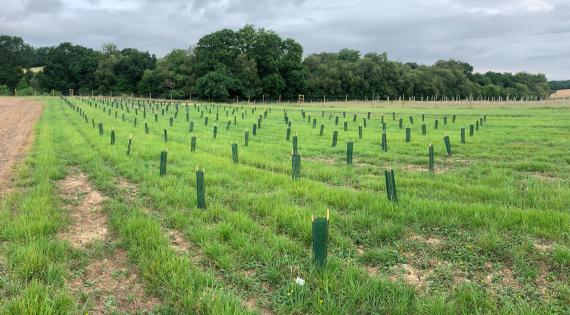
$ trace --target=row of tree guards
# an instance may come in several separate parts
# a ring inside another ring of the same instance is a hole
[[[326,217],[312,218],[313,250],[314,261],[317,266],[325,266],[327,257],[330,212],[327,208]],[[292,137],[291,168],[291,178],[298,181],[301,177],[301,155],[298,148],[299,139],[297,134],[291,137],[291,121],[286,110],[284,110],[284,119],[287,126],[285,139],[289,142]],[[204,170],[196,168],[196,201],[198,209],[206,209],[205,186],[205,175]],[[388,167],[384,172],[387,197],[392,202],[398,202],[394,168]],[[167,159],[168,153],[166,149],[160,152],[159,176],[165,176],[167,172]],[[435,173],[435,161],[433,144],[428,144],[428,168],[430,173]],[[388,152],[388,147],[386,132],[386,123],[383,114],[381,118],[382,127],[381,152]],[[348,166],[353,164],[354,140],[347,140],[346,145],[346,160]],[[473,136],[475,131],[486,122],[486,116],[482,116],[469,126],[469,136]],[[231,159],[234,164],[239,164],[238,144],[234,141],[231,145]],[[259,116],[256,123],[252,125],[252,134],[255,136],[263,120],[267,115],[268,109],[263,114]],[[84,117],[86,124],[89,121],[84,111],[79,107],[70,102],[67,98],[63,98],[68,105]],[[363,124],[358,124],[358,138],[362,138],[363,130],[367,125],[367,118],[370,119],[372,113],[368,112],[367,117],[363,119]],[[443,138],[448,158],[452,155],[450,136],[446,134]],[[189,119],[188,110],[185,118],[189,122],[188,131],[194,132],[195,122]],[[405,127],[405,142],[411,142],[411,127]],[[466,130],[463,126],[460,130],[460,140],[462,144],[466,143]],[[194,152],[196,148],[196,136],[192,134],[190,144],[190,151]],[[336,147],[338,140],[338,130],[333,130],[332,147]],[[317,119],[308,114],[308,123],[312,123],[312,127],[316,129]],[[110,135],[111,139],[110,144],[115,146],[116,140],[115,130],[112,128]],[[244,131],[244,144],[247,148],[249,141],[249,129]],[[100,136],[104,135],[103,123],[101,122],[96,125]],[[131,154],[132,136],[130,134],[127,147],[127,155]],[[212,138],[216,139],[218,131],[218,125],[214,123]],[[171,128],[174,124],[174,120],[178,114],[178,107],[174,117],[169,118],[168,123]],[[168,130],[163,128],[163,141],[168,143]],[[427,134],[427,125],[422,122],[422,136]],[[144,127],[145,134],[149,134],[149,126],[145,120]],[[399,118],[398,127],[403,130],[403,118]],[[319,135],[322,136],[324,131],[324,124],[320,125]],[[439,121],[436,117],[434,123],[434,129],[438,129]],[[343,127],[344,132],[348,130],[348,123],[344,120]],[[442,124],[447,125],[449,119],[444,115]],[[111,115],[111,109],[102,108],[103,111]],[[227,120],[226,131],[230,128],[231,120]],[[409,116],[410,125],[415,123],[413,117]],[[335,116],[335,125],[339,124],[339,116]],[[302,109],[301,116],[306,119],[306,112]],[[207,115],[204,119],[204,126],[208,125]],[[357,121],[357,115],[353,114],[353,122]],[[456,115],[452,115],[452,122],[456,122]],[[146,116],[146,107],[142,107],[145,118]],[[392,112],[392,119],[396,121],[396,115]],[[95,129],[95,121],[91,118],[91,123]],[[421,120],[425,122],[425,115],[422,113]],[[133,123],[136,128],[137,121],[135,116]],[[159,115],[155,113],[154,117],[157,122]],[[125,116],[123,112],[121,119],[125,122]],[[116,110],[114,118],[118,119],[118,114]],[[165,107],[160,110],[165,115]],[[236,115],[233,124],[237,124]],[[346,112],[342,112],[343,117],[346,117]],[[245,118],[243,111],[241,119]],[[328,119],[333,119],[331,113]],[[256,109],[251,109],[253,114]],[[219,118],[218,112],[215,119]],[[203,109],[200,116],[203,117]],[[134,109],[137,115],[138,110]],[[324,110],[321,116],[324,117]]]

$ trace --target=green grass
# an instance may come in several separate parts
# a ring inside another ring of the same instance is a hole
[[[148,294],[161,299],[156,313],[241,313],[267,310],[285,314],[404,313],[570,313],[570,212],[570,156],[570,112],[565,108],[544,108],[537,106],[476,107],[420,106],[383,107],[363,104],[353,107],[296,106],[200,105],[204,115],[190,103],[189,114],[195,128],[190,134],[184,104],[170,126],[175,109],[172,104],[156,121],[148,108],[146,121],[141,110],[112,108],[102,100],[69,99],[88,116],[87,124],[82,116],[59,99],[49,98],[37,131],[36,145],[18,175],[19,189],[1,202],[2,269],[0,291],[1,310],[8,313],[66,313],[81,310],[78,300],[67,288],[66,281],[76,268],[75,259],[89,260],[88,253],[73,249],[56,236],[68,221],[53,185],[78,166],[98,190],[110,198],[103,205],[118,246],[126,250],[133,268],[138,269]],[[314,268],[311,255],[311,215],[322,216],[331,209],[329,256],[326,268]],[[285,109],[291,122],[291,135],[298,135],[301,158],[301,180],[291,180],[291,141],[286,141]],[[395,171],[398,203],[387,201],[383,169],[390,165]],[[205,169],[206,210],[196,208],[196,168]],[[175,251],[167,234],[168,230],[178,231],[189,244],[188,252]],[[388,153],[381,152],[381,114],[387,124]],[[434,144],[436,174],[428,173],[428,143]],[[468,125],[486,114],[487,122],[470,138]],[[167,175],[159,175],[160,151],[168,150]],[[354,141],[353,166],[346,165],[346,141]],[[137,187],[134,198],[118,186],[120,178]],[[449,135],[454,156],[447,158],[443,137]],[[239,145],[239,164],[233,163],[231,143]],[[369,110],[372,114],[359,139],[358,128]],[[267,108],[268,112],[254,136],[251,129]],[[421,135],[421,113],[426,115],[427,135]],[[461,126],[467,128],[466,144],[459,143]],[[196,152],[189,152],[192,134],[197,138]],[[331,147],[333,130],[338,130],[338,146]],[[297,275],[307,281],[303,288],[294,284]],[[405,127],[411,127],[411,142],[405,143]],[[249,130],[249,145],[244,147],[244,130]],[[129,135],[133,137],[130,155],[126,154]],[[407,267],[421,278],[417,281],[408,275]],[[434,131],[434,115],[439,117],[439,128]],[[99,136],[98,123],[103,123],[104,135]],[[349,131],[343,130],[344,110]],[[323,136],[319,136],[320,123],[325,125]],[[144,122],[148,121],[149,135],[145,135]],[[111,146],[111,129],[117,141]],[[399,116],[403,117],[403,129],[398,126]],[[164,142],[164,129],[168,129],[168,141]],[[218,128],[215,140],[212,131],[217,123]],[[448,124],[444,126],[443,115],[448,115]],[[253,310],[245,301],[255,301]]]

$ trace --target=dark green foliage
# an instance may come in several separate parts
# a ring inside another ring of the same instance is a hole
[[[160,159],[160,176],[162,176],[166,175],[167,156],[167,152],[166,150],[162,150],[161,152]]]
[[[206,209],[205,192],[205,184],[204,171],[202,170],[198,170],[197,168],[196,173],[196,181],[197,203],[197,208],[200,209]]]
[[[353,157],[353,150],[354,142],[352,141],[348,141],[347,144],[347,163],[348,165],[352,165]]]
[[[327,218],[315,218],[312,222],[312,242],[313,258],[314,264],[318,267],[323,267],[326,265],[328,252],[329,226],[328,215]]]
[[[428,149],[428,168],[430,173],[434,173],[435,160],[434,159],[434,150],[432,144],[429,144]]]
[[[297,180],[300,179],[301,162],[301,158],[300,154],[292,154],[292,178],[293,180]]]
[[[232,154],[232,159],[233,163],[237,164],[239,162],[238,157],[238,147],[237,143],[233,143],[231,146]]]
[[[337,143],[338,135],[338,131],[336,130],[334,131],[333,132],[332,147],[336,147]]]
[[[396,190],[396,188],[394,170],[390,168],[388,168],[385,172],[385,178],[388,200],[395,202],[398,201]]]
[[[448,135],[446,135],[445,134],[444,139],[447,155],[450,156],[452,155],[452,153],[450,139]]]

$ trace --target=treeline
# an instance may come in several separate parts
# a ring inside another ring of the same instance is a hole
[[[303,47],[293,39],[282,39],[276,32],[248,25],[236,31],[226,29],[203,36],[191,50],[176,49],[160,60],[150,53],[131,48],[119,50],[114,44],[106,44],[101,51],[67,43],[52,47],[33,48],[18,37],[0,36],[0,94],[28,95],[34,93],[67,93],[72,88],[76,94],[117,95],[122,94],[161,98],[198,98],[214,100],[279,100],[296,100],[299,94],[305,95],[305,99],[350,99],[443,98],[546,98],[551,89],[544,75],[524,73],[475,73],[472,66],[467,63],[453,60],[439,61],[432,65],[422,65],[388,60],[386,53],[370,53],[362,56],[359,51],[344,49],[336,53],[312,54],[303,59]]]
[[[559,90],[570,89],[570,80],[566,80],[564,81],[551,81],[549,82],[549,86],[550,90],[555,91]]]

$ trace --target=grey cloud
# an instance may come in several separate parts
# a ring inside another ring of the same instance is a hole
[[[0,6],[9,8],[0,12],[0,32],[20,36],[35,46],[54,45],[66,40],[99,50],[104,42],[114,42],[120,47],[135,47],[162,56],[174,48],[185,48],[196,43],[201,36],[222,28],[238,28],[248,23],[276,31],[284,37],[291,37],[302,43],[306,54],[325,51],[336,51],[346,47],[358,49],[364,52],[387,52],[390,59],[406,62],[432,63],[439,59],[455,58],[469,62],[481,70],[542,72],[552,79],[570,78],[570,62],[565,61],[570,55],[570,6],[567,0],[396,0],[389,1],[363,0],[346,1],[334,0],[294,0],[290,1],[264,0],[151,0],[111,2],[110,0],[28,0],[14,4],[13,0],[0,0]],[[110,2],[114,8],[105,8]]]

